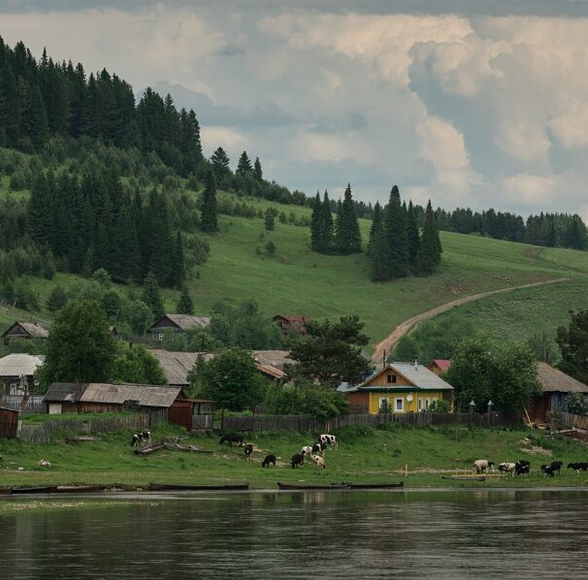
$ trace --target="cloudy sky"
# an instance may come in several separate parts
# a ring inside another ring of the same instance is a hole
[[[50,56],[82,62],[88,71],[106,68],[129,81],[137,92],[149,85],[173,95],[177,105],[195,108],[202,127],[203,145],[208,156],[219,144],[227,149],[234,165],[241,150],[260,157],[266,177],[307,192],[326,189],[337,197],[349,181],[357,199],[385,200],[392,185],[397,183],[405,197],[446,207],[469,206],[477,209],[492,206],[525,214],[545,210],[576,212],[588,219],[588,0],[295,0],[208,0],[153,3],[148,1],[0,0],[0,33],[10,45],[22,39],[37,56],[45,45]]]

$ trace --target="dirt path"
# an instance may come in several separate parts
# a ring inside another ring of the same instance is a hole
[[[515,290],[529,288],[551,284],[566,282],[571,278],[558,278],[539,282],[533,283],[505,288],[467,296],[426,311],[403,322],[399,325],[382,341],[376,345],[372,358],[373,362],[381,362],[384,351],[388,353],[393,350],[401,338],[407,334],[419,323],[458,306],[497,294],[510,292]]]

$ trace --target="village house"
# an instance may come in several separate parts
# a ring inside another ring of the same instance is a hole
[[[566,396],[571,393],[580,393],[588,395],[588,386],[543,362],[538,362],[538,378],[543,392],[532,400],[529,411],[529,416],[532,421],[537,422],[543,422],[548,421],[552,411],[559,410],[563,412],[567,412]]]
[[[306,333],[306,323],[310,322],[310,318],[303,316],[293,316],[277,315],[272,318],[272,321],[278,325],[284,334],[302,334]]]
[[[351,407],[357,411],[366,412],[376,415],[385,405],[393,413],[402,413],[426,411],[434,401],[445,400],[449,401],[453,411],[454,391],[452,386],[426,367],[418,363],[394,362],[388,364],[376,371],[362,383],[357,386],[341,385],[338,390],[344,393]]]
[[[446,372],[449,368],[451,364],[451,360],[445,359],[435,359],[426,367],[438,376]]]
[[[165,420],[182,426],[190,431],[196,429],[212,429],[213,402],[205,399],[191,399],[183,397],[181,386],[141,385],[137,384],[71,383],[53,383],[43,398],[47,414],[92,413],[132,411],[147,414],[151,425]]]
[[[181,314],[165,314],[151,325],[147,330],[153,340],[159,341],[163,341],[166,333],[173,332],[183,332],[207,327],[210,323],[210,317],[202,316],[197,316]]]
[[[46,340],[49,334],[49,330],[43,325],[37,321],[31,322],[27,322],[15,321],[2,335],[5,345],[11,340],[18,339],[35,340]]]
[[[35,393],[35,388],[34,375],[38,368],[43,364],[44,356],[40,355],[32,355],[24,353],[13,353],[0,358],[0,395],[11,396],[23,396]]]
[[[216,355],[212,353],[186,352],[180,352],[168,351],[161,349],[151,349],[150,351],[157,360],[167,380],[167,384],[174,386],[187,387],[189,383],[188,375],[193,368],[199,356],[202,356],[206,362]],[[252,352],[257,368],[262,375],[271,380],[278,380],[285,377],[284,365],[292,362],[288,357],[288,351],[278,350],[259,350]]]

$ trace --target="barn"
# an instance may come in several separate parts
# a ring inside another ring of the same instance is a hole
[[[44,340],[48,338],[49,330],[43,325],[37,321],[31,322],[26,322],[16,321],[2,334],[5,344],[13,339]]]

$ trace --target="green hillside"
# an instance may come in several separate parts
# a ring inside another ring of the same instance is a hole
[[[521,336],[535,328],[564,322],[569,308],[583,307],[585,301],[583,287],[588,278],[588,253],[561,249],[549,249],[473,236],[441,232],[444,253],[440,273],[428,278],[411,278],[384,284],[374,284],[369,279],[366,255],[331,256],[312,253],[309,248],[309,228],[277,222],[274,231],[265,231],[263,219],[221,215],[219,220],[220,232],[207,236],[211,250],[209,260],[202,267],[195,267],[188,282],[198,314],[207,314],[215,302],[222,298],[237,302],[251,297],[257,300],[263,313],[269,316],[279,313],[315,317],[333,317],[356,313],[366,322],[366,329],[374,344],[385,337],[399,322],[431,308],[472,294],[567,276],[571,282],[497,296],[459,309],[466,316],[472,316],[480,328]],[[80,275],[57,274],[52,281],[35,277],[29,278],[31,286],[38,294],[42,306],[54,283],[60,283],[68,288],[84,280]],[[238,200],[262,209],[271,206],[287,214],[310,215],[310,209],[222,192],[218,197]],[[174,310],[177,291],[165,290],[166,308]],[[263,247],[270,238],[278,248],[274,257],[269,257]],[[371,221],[359,220],[365,245]],[[51,317],[46,310],[27,314],[46,319]],[[12,317],[0,311],[0,322],[4,325]],[[4,195],[26,196],[27,192],[8,193],[8,187],[3,188]],[[186,189],[188,195],[197,194]]]

